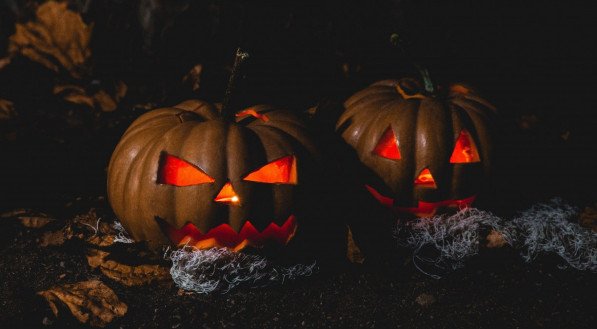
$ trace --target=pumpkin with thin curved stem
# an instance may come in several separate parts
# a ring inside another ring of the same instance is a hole
[[[490,103],[481,97],[470,87],[460,84],[452,84],[438,93],[429,90],[417,79],[403,78],[404,79],[379,81],[353,95],[344,103],[345,111],[338,120],[336,128],[346,142],[354,148],[361,162],[373,173],[364,187],[382,204],[400,213],[407,213],[422,217],[432,216],[442,208],[458,208],[468,206],[475,200],[490,170],[492,146],[490,132],[490,126],[495,109]],[[425,86],[430,82],[425,78]]]
[[[147,240],[154,246],[170,242],[179,245],[192,245],[198,248],[225,247],[239,251],[247,246],[260,247],[270,244],[285,245],[294,235],[298,226],[296,210],[299,196],[298,184],[308,179],[314,165],[315,148],[304,126],[294,114],[264,105],[255,106],[238,112],[233,120],[223,118],[216,107],[203,101],[190,100],[173,107],[154,110],[143,115],[133,122],[121,139],[112,156],[108,170],[108,196],[115,213],[135,240]]]

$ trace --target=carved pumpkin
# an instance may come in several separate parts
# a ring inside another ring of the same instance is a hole
[[[469,206],[475,199],[491,166],[491,146],[489,125],[495,109],[472,89],[460,84],[453,84],[438,93],[428,92],[418,80],[406,78],[398,80],[388,80],[377,82],[351,96],[344,104],[345,110],[339,119],[336,128],[346,142],[355,149],[360,160],[373,174],[365,183],[370,194],[382,204],[400,213],[409,213],[421,217],[434,215],[440,208]]]
[[[247,246],[260,247],[270,244],[285,245],[295,234],[298,228],[297,207],[300,191],[297,185],[308,179],[313,167],[315,149],[303,126],[294,114],[263,105],[255,106],[237,113],[233,119],[226,119],[213,105],[192,99],[173,107],[153,110],[141,116],[128,128],[113,153],[108,170],[108,196],[115,213],[135,240],[147,240],[154,246],[170,242],[177,245],[188,244],[199,248],[222,247],[239,250]]]

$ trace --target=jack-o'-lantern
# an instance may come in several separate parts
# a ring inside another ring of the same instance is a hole
[[[422,217],[431,216],[444,207],[460,208],[468,206],[475,200],[490,169],[491,159],[490,123],[495,111],[494,107],[471,88],[461,84],[452,84],[438,91],[433,88],[424,74],[424,84],[412,78],[379,81],[353,95],[344,103],[345,111],[338,120],[336,128],[346,143],[353,147],[362,163],[373,173],[372,178],[364,183],[367,190],[380,203],[400,213],[407,213]]]
[[[240,111],[228,112],[213,105],[199,100],[191,100],[172,107],[153,110],[137,118],[124,134],[112,155],[108,170],[108,197],[116,215],[134,239],[148,241],[154,246],[169,243],[194,246],[198,248],[224,247],[239,251],[247,246],[286,245],[297,232],[299,221],[297,217],[297,196],[304,194],[300,189],[313,171],[315,160],[315,148],[304,126],[294,114],[265,105],[254,106]]]

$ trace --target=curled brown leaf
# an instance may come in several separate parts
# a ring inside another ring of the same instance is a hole
[[[19,221],[22,225],[28,228],[34,228],[36,229],[41,228],[56,220],[43,213],[28,209],[15,209],[10,211],[0,214],[0,218],[15,219]]]
[[[93,97],[87,95],[85,89],[79,86],[75,85],[56,85],[53,89],[53,93],[62,97],[65,101],[87,107],[90,109],[94,109],[94,101]]]
[[[103,327],[112,322],[115,318],[124,316],[128,310],[128,306],[119,300],[118,296],[107,286],[99,280],[90,280],[71,284],[67,284],[51,288],[37,293],[46,300],[55,316],[58,316],[61,306],[65,306],[78,321],[96,327]]]
[[[348,228],[347,237],[347,257],[351,263],[362,264],[365,260],[364,254],[362,252],[356,243],[353,238],[352,232],[350,228]]]
[[[13,102],[4,99],[0,99],[0,121],[3,120],[7,120],[12,118],[15,117],[16,113],[15,111]]]
[[[88,264],[93,268],[98,268],[105,276],[126,286],[134,286],[145,285],[157,282],[166,282],[171,280],[169,270],[163,266],[157,265],[146,264],[134,266],[123,264],[116,261],[107,259],[109,253],[104,251],[92,249],[88,252],[87,258]]]
[[[91,54],[89,45],[92,27],[85,24],[79,14],[68,9],[66,2],[47,1],[38,7],[35,20],[22,24],[16,23],[16,32],[9,38],[9,54],[13,56],[19,54],[39,63],[51,70],[57,72],[66,71],[74,78],[81,78],[89,69],[89,61]]]
[[[33,213],[33,211],[29,209],[19,208],[18,209],[14,209],[0,214],[0,218],[16,218],[16,217],[28,215]]]
[[[45,232],[41,237],[38,244],[42,247],[54,246],[58,246],[62,245],[66,241],[72,238],[73,236],[72,230],[68,227],[63,228],[63,229],[56,231]]]
[[[203,71],[203,65],[201,64],[197,64],[184,76],[182,80],[184,84],[186,84],[190,85],[191,89],[195,92],[199,91],[201,84],[201,75]]]
[[[45,226],[51,222],[55,220],[49,217],[39,216],[21,216],[23,217],[19,217],[19,219],[23,226],[30,228],[37,228],[35,229],[41,228]]]
[[[113,95],[102,89],[99,90],[93,94],[88,93],[86,89],[80,86],[74,85],[56,85],[53,89],[53,93],[61,97],[68,102],[86,107],[90,109],[97,109],[106,112],[110,112],[116,110],[120,101],[126,94],[128,88],[124,82],[119,81],[114,85]]]
[[[0,58],[0,70],[7,66],[11,63],[11,59],[10,57],[6,57],[4,58]]]

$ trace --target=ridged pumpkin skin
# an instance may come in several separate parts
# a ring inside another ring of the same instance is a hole
[[[433,215],[438,208],[465,205],[472,202],[482,186],[491,166],[491,156],[492,146],[489,128],[496,109],[471,89],[462,85],[451,85],[438,96],[427,95],[418,80],[406,78],[398,80],[386,80],[375,83],[351,96],[344,104],[345,110],[337,123],[337,131],[348,144],[354,148],[360,160],[374,174],[366,179],[367,189],[382,203],[400,212],[412,213],[421,216]],[[464,129],[473,140],[480,160],[467,163],[451,163],[456,142]],[[385,158],[374,151],[390,126],[400,154],[398,159]],[[426,169],[433,176],[435,187],[414,184],[418,177]]]
[[[295,198],[300,184],[272,184],[243,180],[247,175],[272,161],[291,155],[295,157],[299,183],[307,179],[314,162],[315,149],[302,123],[291,113],[263,105],[249,108],[258,116],[236,117],[236,122],[227,122],[221,118],[218,110],[212,104],[192,99],[170,108],[152,110],[136,119],[124,134],[112,155],[108,170],[108,197],[114,211],[126,230],[138,241],[149,241],[152,246],[171,243],[165,233],[160,220],[176,230],[190,223],[203,234],[217,227],[233,230],[237,233],[253,228],[261,232],[273,223],[281,227],[294,213],[297,206]],[[160,183],[158,176],[165,154],[172,155],[189,163],[213,178],[212,182],[188,186],[176,186]],[[235,205],[217,202],[215,199],[228,181],[241,201]],[[258,118],[261,114],[266,114],[266,120]],[[250,228],[245,227],[250,220]]]

